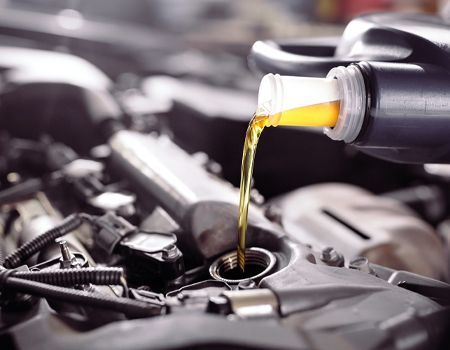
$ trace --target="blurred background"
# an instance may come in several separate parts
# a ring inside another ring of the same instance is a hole
[[[377,11],[407,11],[448,14],[448,1],[437,0],[222,0],[0,0],[0,46],[11,46],[63,52],[83,57],[98,67],[112,79],[114,93],[124,106],[130,119],[144,131],[164,132],[190,153],[194,154],[215,172],[237,186],[239,181],[242,144],[246,127],[255,107],[259,77],[249,70],[246,58],[255,40],[327,37],[337,42],[347,23],[358,14]],[[268,130],[260,143],[255,170],[256,187],[264,197],[272,197],[299,187],[313,183],[342,181],[356,184],[378,193],[406,186],[415,181],[414,169],[370,158],[352,149],[323,137],[319,131],[283,129],[275,131]],[[87,152],[80,141],[79,153]]]
[[[267,39],[336,36],[341,34],[346,23],[356,16],[364,13],[378,11],[407,11],[435,13],[444,11],[447,1],[441,0],[247,0],[126,0],[0,0],[0,43],[28,46],[73,52],[103,65],[103,69],[113,77],[124,71],[155,71],[158,62],[146,61],[147,50],[160,50],[164,52],[184,52],[183,65],[187,66],[200,65],[201,59],[195,56],[195,51],[225,53],[245,58],[251,45],[257,40]],[[108,66],[107,57],[100,61],[100,56],[137,54],[135,65],[117,66]],[[158,69],[180,71],[181,67],[162,67],[160,62]],[[88,41],[98,46],[89,46]],[[105,51],[107,46],[111,51]]]

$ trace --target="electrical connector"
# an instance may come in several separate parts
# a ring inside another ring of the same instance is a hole
[[[121,241],[125,237],[132,233],[137,231],[137,228],[129,222],[123,218],[112,213],[108,213],[94,220],[94,225],[98,228],[98,232],[94,236],[94,240],[96,245],[110,255],[113,254],[117,246]]]

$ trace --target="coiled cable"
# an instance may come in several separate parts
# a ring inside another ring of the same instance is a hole
[[[83,222],[92,222],[93,218],[89,215],[85,214],[73,214],[64,219],[64,220],[61,224],[49,230],[30,241],[24,244],[6,257],[3,266],[10,269],[18,267],[22,262],[49,245],[54,242],[55,239],[75,230],[82,225]]]
[[[123,270],[122,268],[114,267],[99,267],[97,268],[75,268],[37,271],[14,271],[11,276],[18,278],[59,286],[70,286],[86,284],[103,285],[117,285],[122,284]]]
[[[93,223],[94,217],[84,214],[73,214],[65,219],[61,224],[26,243],[5,258],[4,266],[0,266],[0,291],[9,290],[74,304],[105,309],[122,313],[129,317],[138,318],[159,315],[164,311],[163,306],[150,304],[146,302],[124,298],[115,298],[95,292],[90,292],[74,289],[63,287],[90,283],[99,285],[120,284],[124,286],[124,294],[127,295],[127,288],[123,273],[123,269],[107,267],[97,268],[83,268],[42,271],[21,271],[13,270],[25,260],[49,245],[56,239],[78,228],[84,222]]]
[[[6,289],[60,301],[81,305],[100,308],[114,311],[122,313],[130,317],[136,318],[153,316],[161,314],[161,307],[157,307],[141,301],[124,298],[113,298],[96,292],[92,293],[79,290],[46,284],[39,282],[27,280],[12,276],[13,270],[4,269],[0,271],[0,289],[6,288]]]

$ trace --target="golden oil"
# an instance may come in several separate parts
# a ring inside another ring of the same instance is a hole
[[[241,169],[240,194],[238,228],[238,246],[237,251],[238,263],[242,272],[245,268],[245,258],[246,236],[248,213],[248,209],[250,196],[251,182],[253,170],[254,160],[257,144],[260,136],[269,119],[268,116],[258,115],[255,114],[249,124],[246,134],[244,145]]]
[[[332,127],[336,124],[339,114],[340,105],[338,100],[329,102],[323,103],[296,108],[272,115],[264,114],[264,112],[255,113],[248,126],[245,137],[241,169],[240,194],[238,228],[238,243],[237,254],[239,266],[242,272],[245,270],[245,257],[246,235],[248,220],[248,210],[250,197],[251,183],[254,165],[255,154],[259,138],[265,126],[276,126],[280,125],[291,126],[301,126]]]
[[[275,114],[270,118],[276,121],[274,126],[280,125],[285,126],[299,126],[322,127],[331,127],[335,126],[339,115],[340,105],[339,101],[332,101],[323,103],[310,105],[287,110],[280,113]]]

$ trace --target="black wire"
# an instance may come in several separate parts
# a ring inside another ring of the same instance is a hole
[[[54,240],[78,228],[84,221],[92,222],[92,217],[86,214],[73,214],[64,219],[64,220],[61,224],[49,230],[30,241],[24,244],[6,257],[3,266],[10,269],[18,267],[21,263],[50,244],[54,242]]]
[[[98,293],[91,293],[79,290],[50,285],[34,281],[20,279],[12,276],[14,270],[4,270],[0,272],[0,289],[4,288],[18,292],[30,294],[42,297],[80,305],[100,308],[114,311],[122,313],[130,317],[136,317],[136,318],[153,316],[161,314],[161,307],[152,306],[145,302],[124,298],[114,298]]]
[[[49,270],[35,271],[14,271],[11,276],[23,279],[59,286],[70,286],[86,284],[103,285],[119,285],[123,283],[123,269],[116,267],[98,267],[96,268],[74,268]]]
[[[78,228],[85,221],[92,223],[93,217],[86,214],[75,214],[68,217],[59,225],[23,245],[6,257],[4,267],[0,265],[0,291],[5,289],[74,304],[100,308],[123,313],[130,317],[146,317],[160,315],[163,307],[136,300],[125,298],[114,298],[98,293],[94,293],[47,284],[43,282],[66,285],[67,284],[123,284],[126,292],[126,286],[124,282],[122,269],[111,268],[102,270],[98,269],[65,269],[50,271],[26,272],[12,270],[28,258],[50,244],[56,239]],[[42,282],[34,281],[29,279],[37,279]]]

